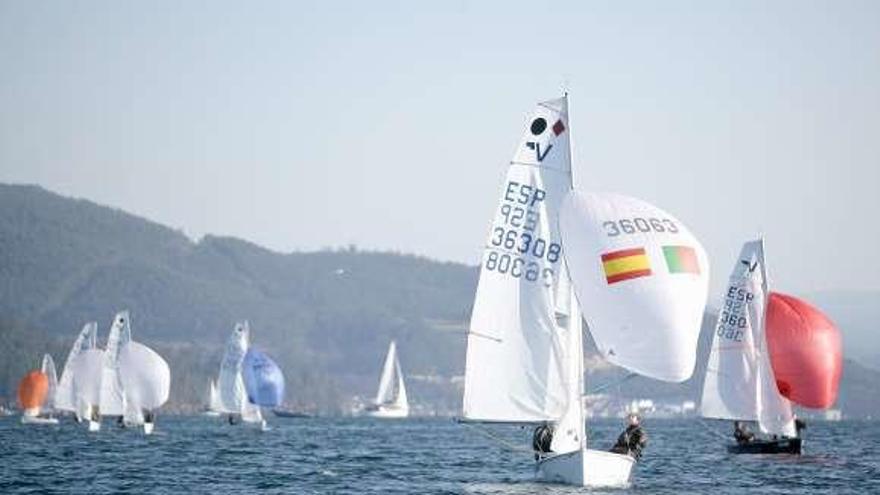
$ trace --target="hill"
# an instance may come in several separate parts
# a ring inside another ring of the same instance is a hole
[[[208,380],[216,374],[225,341],[237,319],[251,321],[253,343],[273,355],[285,371],[288,383],[287,401],[291,406],[326,413],[346,411],[353,396],[367,397],[373,395],[389,340],[397,339],[413,402],[429,410],[453,414],[460,407],[461,383],[454,378],[463,372],[466,328],[477,278],[477,268],[396,253],[364,252],[352,247],[332,251],[276,253],[239,239],[209,235],[195,243],[182,233],[128,213],[84,200],[65,198],[36,186],[0,185],[0,350],[0,397],[12,397],[24,370],[38,365],[43,352],[52,352],[60,368],[73,337],[85,322],[97,319],[102,339],[116,310],[130,309],[135,338],[157,349],[171,364],[173,380],[170,409],[190,410],[202,407]],[[698,364],[694,377],[682,384],[667,384],[637,377],[615,385],[624,374],[590,358],[590,388],[608,386],[621,398],[644,397],[671,401],[698,400],[714,316],[708,313],[704,321]],[[875,384],[880,382],[880,372],[847,360],[840,403],[848,415],[869,416],[880,407]],[[850,348],[857,347],[868,357],[878,346],[865,336],[873,309],[869,296],[858,299],[858,310],[847,309],[853,298],[823,293],[841,326]]]

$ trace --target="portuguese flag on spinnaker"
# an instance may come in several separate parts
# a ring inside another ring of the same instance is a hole
[[[627,280],[651,275],[650,263],[644,248],[632,248],[602,254],[601,258],[608,285]]]
[[[685,273],[700,274],[699,266],[695,250],[687,246],[663,246],[663,253],[670,273]]]

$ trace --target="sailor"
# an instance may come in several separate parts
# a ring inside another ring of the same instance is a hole
[[[802,435],[802,430],[806,429],[806,422],[799,418],[795,417],[794,424],[796,431],[796,437],[801,439]]]
[[[537,460],[545,454],[551,452],[551,447],[553,435],[553,427],[548,424],[542,424],[535,428],[533,435],[533,444],[532,444],[536,460]]]
[[[154,423],[155,421],[155,413],[152,411],[148,410],[144,410],[143,412],[144,420],[145,423]]]
[[[734,421],[734,437],[738,445],[741,445],[749,443],[753,441],[755,437],[754,433],[750,432],[744,421]]]
[[[630,413],[627,417],[627,428],[622,432],[614,446],[612,447],[611,452],[627,455],[639,460],[646,445],[649,438],[640,425],[640,419],[637,413]]]

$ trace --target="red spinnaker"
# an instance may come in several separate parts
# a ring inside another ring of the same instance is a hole
[[[771,363],[779,392],[785,397],[802,406],[822,409],[830,407],[836,400],[842,369],[842,345],[839,330],[826,316],[813,306],[795,297],[774,292],[770,294],[766,314],[766,337]]]
[[[39,407],[42,405],[46,398],[48,390],[48,379],[47,375],[39,371],[34,370],[26,374],[19,384],[18,395],[20,405],[24,409],[29,409]]]

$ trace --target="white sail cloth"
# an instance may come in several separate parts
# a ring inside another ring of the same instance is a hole
[[[242,374],[242,364],[250,343],[250,333],[248,321],[237,323],[227,343],[218,379],[219,403],[222,412],[241,415],[243,420],[247,422],[257,422],[262,421],[262,415],[259,407],[251,403],[248,398]]]
[[[103,375],[101,383],[100,407],[102,415],[115,416],[122,416],[125,412],[125,406],[122,380],[120,376],[118,361],[119,349],[131,340],[130,324],[128,311],[121,311],[115,316],[109,333],[104,355]]]
[[[558,354],[561,339],[557,313],[568,311],[568,286],[563,265],[561,242],[557,226],[557,214],[564,196],[571,188],[571,166],[567,98],[540,103],[527,122],[526,129],[507,172],[483,255],[479,280],[468,335],[463,413],[464,418],[476,421],[521,422],[556,421],[566,412],[569,399],[565,384],[565,367]]]
[[[54,360],[50,354],[45,354],[41,366],[41,371],[47,376],[48,384],[47,396],[41,408],[45,411],[52,412],[56,406],[56,400],[58,385],[57,374]]]
[[[60,410],[75,412],[77,409],[77,403],[74,391],[73,383],[74,379],[73,364],[82,351],[90,349],[95,349],[97,346],[97,322],[90,322],[85,324],[70,350],[65,362],[55,395],[55,407]]]
[[[642,375],[664,381],[679,382],[689,379],[694,369],[697,344],[707,296],[709,264],[703,247],[681,222],[661,209],[637,199],[615,194],[573,192],[568,195],[561,209],[560,222],[569,272],[588,325],[599,350],[606,360]]]
[[[82,350],[70,364],[72,376],[72,386],[75,408],[75,412],[81,417],[85,417],[91,406],[99,406],[101,397],[101,385],[104,369],[104,351],[95,348]]]
[[[167,362],[158,354],[148,347],[140,343],[132,341],[120,348],[118,357],[119,363],[119,370],[126,401],[135,409],[152,410],[160,407],[168,400],[171,380],[170,369]]]
[[[758,421],[762,432],[772,434],[790,436],[795,434],[793,415],[789,401],[779,394],[769,359],[764,331],[765,311],[769,292],[763,240],[755,240],[744,244],[729,279],[713,337],[701,399],[701,414],[705,417],[735,420]]]

